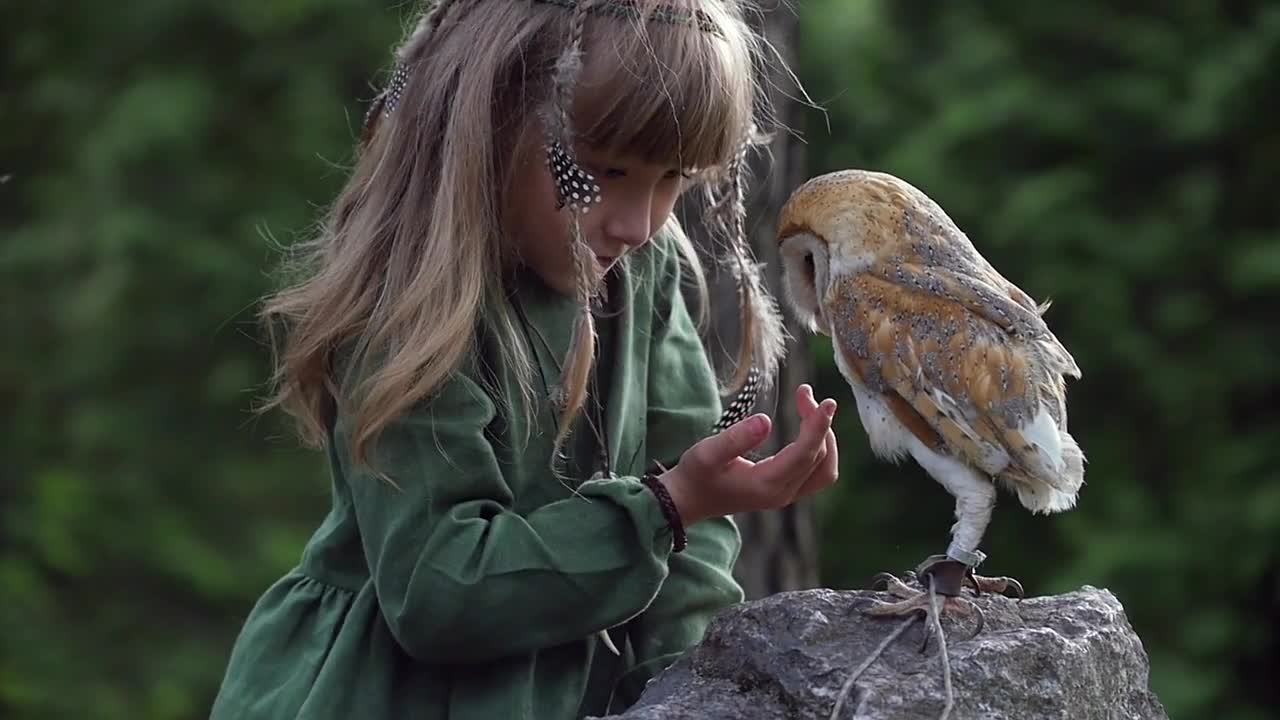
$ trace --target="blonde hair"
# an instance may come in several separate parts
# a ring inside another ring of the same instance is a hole
[[[555,138],[573,140],[572,133],[599,146],[636,153],[651,160],[704,169],[706,183],[726,186],[723,196],[739,205],[742,151],[750,145],[761,104],[756,83],[759,45],[739,3],[725,0],[636,0],[628,4],[639,15],[594,13],[592,0],[443,0],[424,12],[396,53],[397,67],[407,70],[402,86],[374,101],[351,176],[312,240],[298,245],[285,270],[298,274],[295,282],[267,299],[261,312],[274,356],[273,391],[263,408],[280,407],[293,416],[305,443],[322,446],[339,405],[349,417],[353,461],[367,464],[368,449],[387,425],[435,391],[473,354],[478,323],[491,322],[530,407],[533,362],[519,338],[501,281],[519,260],[504,239],[501,197],[507,188],[517,143],[539,117]],[[563,372],[559,447],[584,399],[595,346],[588,303],[595,289],[579,272],[580,320]],[[592,96],[588,115],[572,96],[582,55],[618,64],[613,83]],[[743,312],[743,324],[780,334],[776,310],[765,292],[763,305]],[[703,295],[706,287],[690,242],[672,219],[668,224]],[[655,18],[663,6],[698,10],[703,27]],[[744,347],[772,375],[780,349],[763,352]],[[762,292],[751,262],[742,288]],[[740,265],[743,248],[739,238],[731,254]],[[584,251],[574,221],[576,256]]]

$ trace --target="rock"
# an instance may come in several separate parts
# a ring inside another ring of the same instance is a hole
[[[987,595],[975,599],[986,615],[985,629],[970,639],[976,623],[967,617],[944,617],[955,699],[951,719],[1168,720],[1163,707],[1148,687],[1149,661],[1117,598],[1107,590],[1087,586],[1067,594],[1018,600]],[[711,623],[702,643],[650,683],[637,703],[614,720],[829,718],[845,680],[903,620],[865,617],[861,612],[875,601],[893,599],[885,592],[816,590],[783,593],[727,609]],[[944,706],[943,677],[936,639],[921,653],[925,622],[915,622],[858,679],[841,709],[840,718],[910,720],[939,718]]]

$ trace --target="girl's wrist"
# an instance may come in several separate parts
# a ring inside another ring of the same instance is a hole
[[[672,482],[670,471],[660,475],[646,474],[641,480],[654,494],[673,533],[673,552],[681,552],[687,543],[685,532],[686,525],[691,524],[687,500],[681,493],[683,487],[678,483]]]

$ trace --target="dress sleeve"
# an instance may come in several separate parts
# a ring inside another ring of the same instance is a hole
[[[731,574],[741,546],[741,535],[730,517],[707,519],[687,528],[688,544],[683,552],[670,555],[669,575],[653,603],[627,627],[637,664],[618,682],[618,700],[633,703],[647,682],[700,640],[710,620],[720,610],[743,599],[743,590]],[[709,433],[721,409],[715,376],[681,292],[681,265],[673,245],[668,244],[668,254],[658,278],[655,301],[654,332],[649,371],[648,451],[670,468],[687,448]]]
[[[486,430],[496,415],[495,406],[475,381],[456,374],[432,400],[387,427],[373,452],[373,466],[389,475],[399,490],[368,470],[352,471],[348,457],[343,459],[365,553],[381,610],[395,638],[408,654],[422,661],[444,663],[485,661],[581,640],[636,616],[654,599],[665,578],[673,539],[654,496],[635,477],[607,478],[582,482],[576,496],[547,504],[526,515],[518,515]],[[345,447],[344,437],[335,432],[338,447]]]

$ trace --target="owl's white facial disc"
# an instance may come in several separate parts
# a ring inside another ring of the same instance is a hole
[[[810,233],[798,233],[783,241],[780,248],[784,269],[783,281],[787,296],[798,319],[808,325],[811,331],[816,329],[830,336],[830,329],[823,307],[830,277],[830,260],[826,243]]]

